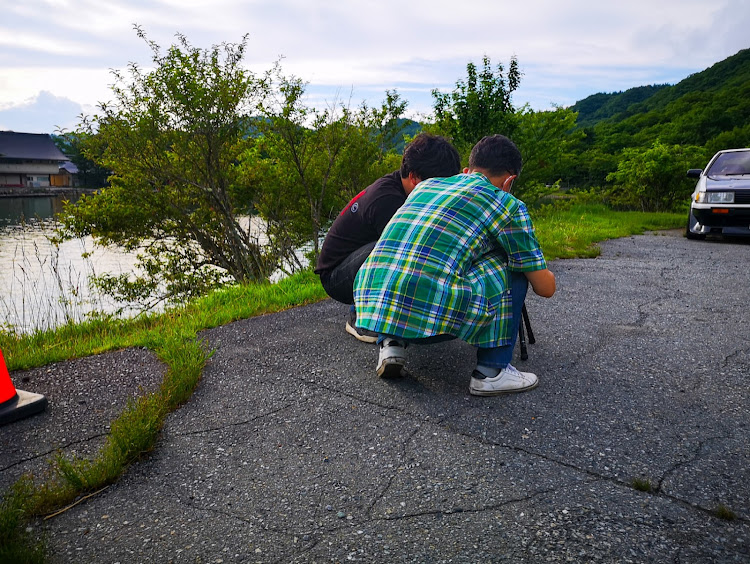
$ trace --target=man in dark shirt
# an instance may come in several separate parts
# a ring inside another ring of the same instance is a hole
[[[370,253],[386,225],[394,214],[404,203],[408,195],[420,181],[435,177],[450,177],[461,171],[460,155],[446,138],[420,132],[405,149],[400,170],[383,176],[353,198],[334,221],[323,243],[315,271],[320,277],[323,286],[328,295],[339,302],[353,304],[353,286],[356,275],[360,267]],[[356,327],[356,315],[352,304],[345,330],[361,341],[373,343],[378,339],[376,334]]]

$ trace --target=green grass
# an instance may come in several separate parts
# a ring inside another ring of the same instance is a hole
[[[736,519],[737,515],[733,511],[723,504],[719,504],[715,509],[713,513],[717,517],[724,520],[731,521]]]
[[[129,464],[153,449],[167,414],[188,400],[199,380],[201,372],[211,353],[198,338],[199,331],[241,319],[320,301],[326,297],[317,277],[309,270],[277,283],[228,287],[176,310],[129,320],[99,319],[26,335],[0,333],[0,347],[10,370],[26,369],[68,359],[103,353],[107,351],[137,346],[150,348],[165,364],[167,368],[160,390],[131,401],[111,426],[111,431],[102,449],[92,459],[72,458],[58,455],[52,460],[50,476],[39,478],[24,476],[6,493],[0,506],[0,561],[39,562],[44,561],[44,545],[26,533],[26,525],[32,518],[50,513],[117,480]],[[554,207],[547,206],[532,213],[539,238],[547,259],[598,256],[598,241],[654,230],[682,227],[685,214],[649,214],[634,212],[613,212],[598,204],[574,205],[563,203]]]
[[[600,204],[575,204],[571,205],[546,206],[531,212],[537,235],[547,260],[566,258],[592,258],[600,255],[600,249],[597,243],[605,240],[624,237],[649,231],[672,229],[685,227],[686,215],[674,213],[647,213],[627,211],[612,211]]]
[[[66,359],[102,353],[107,351],[136,346],[148,347],[165,363],[167,370],[159,391],[131,401],[112,424],[106,442],[97,455],[90,459],[57,455],[51,462],[51,474],[35,481],[31,476],[24,476],[6,493],[0,506],[0,562],[43,562],[45,545],[30,538],[25,528],[30,519],[47,514],[115,481],[132,462],[153,449],[167,414],[188,400],[200,378],[201,372],[210,354],[197,337],[198,331],[240,319],[319,301],[326,297],[316,275],[307,271],[278,283],[229,287],[168,313],[131,320],[98,320],[29,335],[0,334],[0,346],[10,370],[24,369]]]
[[[30,477],[23,475],[5,494],[0,505],[0,562],[24,564],[35,564],[44,562],[46,550],[44,542],[35,539],[27,532],[25,527],[28,519],[27,507],[30,499],[35,495],[34,485]]]
[[[638,491],[649,493],[653,492],[653,487],[649,479],[643,478],[635,478],[630,482],[633,488]]]
[[[3,352],[9,370],[26,369],[68,359],[81,357],[134,346],[142,346],[157,351],[172,339],[194,339],[198,331],[228,323],[237,320],[318,301],[326,297],[317,277],[312,272],[306,271],[275,284],[262,284],[228,287],[190,303],[186,307],[169,311],[163,314],[144,316],[134,319],[97,319],[79,324],[66,325],[54,330],[49,330],[27,335],[19,335],[0,332],[0,348]]]

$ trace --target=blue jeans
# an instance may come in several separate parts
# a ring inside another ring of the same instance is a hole
[[[527,292],[528,288],[528,282],[526,276],[521,272],[510,272],[511,283],[512,315],[510,333],[511,343],[504,346],[477,349],[477,364],[497,368],[504,368],[511,362],[514,349],[518,336],[520,323],[522,318],[522,310]]]
[[[502,369],[510,364],[518,335],[520,323],[522,318],[522,310],[528,288],[528,282],[526,276],[521,272],[511,271],[510,276],[511,285],[512,317],[510,324],[510,334],[511,342],[507,345],[495,347],[477,349],[477,364]],[[410,344],[421,345],[433,344],[454,339],[452,335],[437,335],[425,338],[405,340]],[[404,342],[402,338],[380,334],[378,340],[379,345],[387,336]]]

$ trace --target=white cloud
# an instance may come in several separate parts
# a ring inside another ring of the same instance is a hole
[[[14,30],[10,28],[0,26],[0,47],[12,47],[16,49],[24,49],[35,52],[44,53],[55,53],[56,55],[75,56],[83,56],[90,52],[90,46],[80,42],[73,41],[59,40],[47,33],[36,31],[29,32]]]
[[[84,110],[81,105],[67,98],[58,97],[47,91],[42,91],[35,97],[9,109],[0,109],[0,130],[9,130],[30,133],[54,133],[59,130],[73,130],[78,120],[77,116]]]
[[[106,68],[100,68],[29,66],[28,67],[0,68],[0,108],[6,108],[23,104],[29,99],[36,96],[42,91],[53,92],[57,96],[74,100],[82,105],[92,105],[110,99],[110,90],[109,86],[113,81],[111,71]]]
[[[676,82],[721,60],[750,45],[746,31],[750,24],[750,7],[745,0],[632,0],[625,2],[527,0],[521,4],[489,0],[464,0],[459,4],[442,0],[351,0],[343,3],[330,0],[57,0],[26,0],[5,6],[0,34],[0,107],[17,106],[44,90],[87,107],[109,98],[110,68],[122,68],[132,61],[148,66],[152,52],[135,34],[133,24],[140,24],[150,39],[165,48],[175,41],[175,32],[182,32],[196,47],[239,41],[248,33],[247,62],[254,71],[262,72],[283,54],[282,69],[311,83],[317,97],[332,97],[343,92],[372,103],[382,99],[385,89],[398,88],[412,109],[429,110],[431,88],[450,88],[465,75],[466,62],[480,63],[486,53],[494,63],[506,64],[514,54],[525,74],[515,98],[517,104],[528,102],[540,110],[553,103],[567,105],[599,91],[615,91],[652,83]]]

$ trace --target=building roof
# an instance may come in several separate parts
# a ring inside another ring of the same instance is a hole
[[[49,134],[42,134],[20,133],[9,131],[0,131],[0,158],[25,159],[64,161],[68,159],[55,144]]]
[[[65,170],[69,173],[72,174],[76,174],[79,172],[78,168],[75,164],[70,161],[67,161],[60,163],[59,167],[61,170]]]

